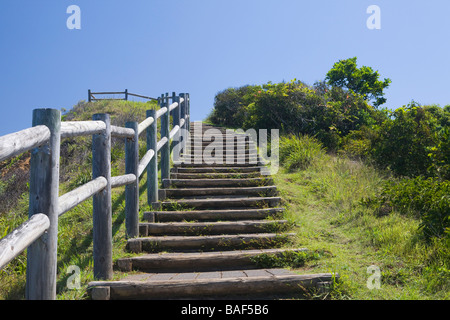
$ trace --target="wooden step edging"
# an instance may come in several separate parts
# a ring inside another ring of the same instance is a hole
[[[208,298],[218,296],[243,295],[273,294],[290,292],[291,293],[301,293],[308,289],[318,288],[321,283],[330,283],[339,278],[339,274],[325,273],[320,274],[292,275],[277,275],[269,277],[260,277],[213,279],[179,280],[157,281],[97,281],[89,283],[88,289],[93,300],[104,300],[149,299],[170,299],[191,297],[204,298]]]
[[[134,270],[149,272],[196,272],[208,270],[233,270],[254,269],[258,267],[253,259],[264,254],[279,257],[288,252],[304,252],[309,251],[305,248],[297,249],[268,249],[252,250],[230,251],[205,252],[183,253],[166,253],[148,254],[141,256],[124,258],[117,260],[117,268],[123,272],[130,272]]]
[[[176,187],[253,187],[262,186],[273,185],[273,178],[246,178],[244,179],[163,179],[162,184],[164,189],[168,189],[173,186]]]
[[[270,233],[260,233],[258,234],[217,235],[205,236],[170,236],[156,237],[134,238],[127,241],[126,249],[130,252],[134,253],[147,252],[158,252],[162,250],[170,250],[174,252],[180,252],[194,250],[213,250],[217,249],[226,250],[232,250],[248,248],[256,249],[278,246],[286,243],[290,241],[295,237],[295,233],[284,233],[280,234]]]
[[[180,222],[160,223],[140,223],[139,228],[139,233],[140,237],[156,236],[191,235],[209,235],[234,234],[246,233],[244,234],[267,232],[275,229],[279,230],[285,228],[289,225],[287,220],[258,220],[254,221],[243,221],[221,222]]]
[[[231,195],[254,196],[277,196],[278,192],[276,186],[264,186],[260,187],[242,187],[214,188],[206,188],[166,189],[159,189],[159,198],[161,201],[167,198],[180,198],[192,196],[224,195]]]
[[[243,198],[218,198],[196,199],[183,199],[171,201],[166,201],[158,202],[151,205],[156,209],[167,208],[180,207],[188,209],[189,208],[197,208],[195,209],[203,208],[207,209],[214,208],[220,208],[229,207],[227,208],[238,207],[240,208],[245,207],[274,207],[278,206],[281,201],[281,197],[247,197]]]
[[[263,219],[280,215],[284,212],[285,208],[255,208],[251,209],[244,209],[210,210],[173,211],[158,211],[144,212],[143,217],[144,221],[153,222],[164,222],[187,221],[207,221],[228,220],[232,221],[246,219],[246,220]]]

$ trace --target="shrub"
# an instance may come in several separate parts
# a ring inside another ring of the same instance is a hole
[[[279,152],[281,164],[290,171],[293,171],[298,169],[303,170],[312,164],[312,163],[325,155],[325,150],[320,142],[313,137],[297,135],[292,135],[280,138],[280,152]]]
[[[371,153],[374,159],[380,167],[389,168],[397,175],[402,176],[414,177],[420,175],[429,176],[433,175],[431,169],[433,164],[437,165],[436,170],[448,159],[448,142],[445,141],[446,137],[442,132],[440,137],[438,132],[445,129],[440,127],[438,120],[432,112],[429,112],[427,108],[419,106],[414,101],[412,103],[404,107],[397,109],[390,114],[392,119],[385,120],[377,129],[378,133],[376,138],[373,142],[373,149]],[[447,147],[447,151],[442,150]],[[433,163],[433,154],[435,160]],[[442,140],[442,144],[438,143]]]
[[[396,209],[403,214],[411,214],[420,217],[421,221],[420,227],[425,237],[429,239],[436,237],[450,236],[450,181],[446,180],[440,181],[436,178],[425,178],[421,176],[414,178],[406,178],[396,182],[390,181],[386,182],[382,189],[380,196],[374,201],[377,205],[379,209],[386,208]]]

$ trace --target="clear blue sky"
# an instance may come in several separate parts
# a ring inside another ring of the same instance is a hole
[[[423,104],[450,104],[450,19],[450,0],[415,1],[411,0],[313,0],[119,0],[0,0],[0,111],[0,136],[30,127],[32,110],[45,107],[69,109],[79,101],[87,98],[87,90],[122,91],[127,88],[132,92],[153,96],[166,92],[190,92],[192,120],[202,120],[211,111],[216,93],[228,87],[281,81],[296,78],[310,84],[323,79],[333,63],[341,59],[358,56],[358,65],[370,66],[393,81],[386,93],[386,107],[396,108],[408,103],[413,99]],[[67,7],[75,4],[81,8],[81,30],[70,30],[66,27]],[[370,30],[366,27],[367,7],[374,4],[381,8],[381,30]]]

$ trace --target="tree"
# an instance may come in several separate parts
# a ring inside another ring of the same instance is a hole
[[[379,106],[387,101],[383,96],[384,96],[383,90],[389,87],[391,80],[387,77],[383,81],[379,80],[379,75],[378,71],[373,71],[372,67],[363,66],[360,68],[357,67],[357,57],[356,57],[345,60],[341,60],[334,64],[333,68],[327,73],[325,80],[331,85],[347,88],[348,90],[361,95],[366,100],[374,100],[374,106]]]

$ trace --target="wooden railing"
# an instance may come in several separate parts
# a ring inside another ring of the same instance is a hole
[[[149,100],[158,100],[158,99],[142,95],[127,92],[129,91],[126,88],[124,92],[93,92],[90,90],[88,90],[88,102],[100,101],[105,100],[123,100],[127,101],[128,100],[130,96],[132,96]],[[124,98],[97,98],[98,95],[109,95],[107,96],[116,95],[124,95]]]
[[[147,118],[141,123],[127,122],[125,127],[111,126],[109,114],[95,114],[92,121],[62,122],[60,110],[50,109],[37,109],[33,111],[33,127],[22,131],[0,137],[0,161],[16,156],[31,149],[29,195],[29,219],[0,241],[0,270],[27,248],[26,298],[34,300],[56,299],[56,291],[58,218],[87,199],[93,196],[93,249],[94,277],[98,279],[111,279],[113,274],[112,251],[112,220],[111,189],[125,185],[126,234],[129,239],[138,236],[139,199],[139,180],[143,173],[147,170],[147,191],[149,205],[158,201],[158,152],[161,152],[161,179],[169,179],[170,165],[170,144],[174,145],[182,142],[181,149],[186,148],[185,139],[180,139],[182,129],[189,131],[190,117],[189,94],[162,95],[158,100],[159,110],[147,110]],[[65,195],[59,196],[59,174],[60,142],[63,138],[92,135],[92,156],[93,180]],[[111,177],[111,137],[125,138],[125,159],[126,175]],[[139,137],[146,131],[147,153],[139,160],[138,144]],[[157,120],[161,118],[161,140],[157,141]],[[173,120],[171,125],[170,114]]]

